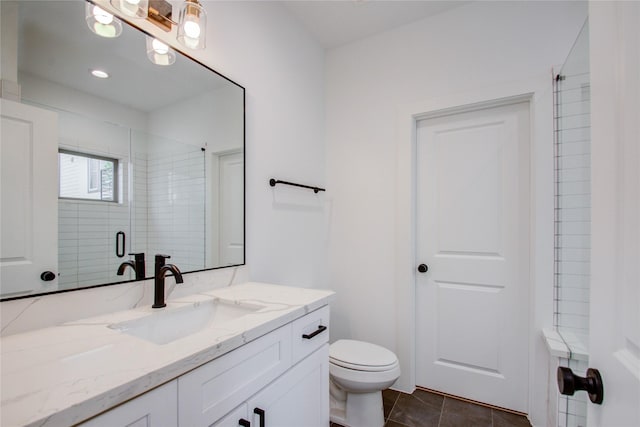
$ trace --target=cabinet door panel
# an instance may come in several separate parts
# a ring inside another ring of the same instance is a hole
[[[328,344],[324,344],[321,348],[300,362],[279,378],[248,401],[248,409],[252,419],[251,426],[260,426],[259,415],[253,413],[255,407],[264,410],[265,415],[265,427],[325,427],[329,425],[329,389]]]
[[[79,425],[81,427],[169,427],[178,426],[177,403],[177,382],[175,380],[150,391],[136,398],[114,408]]]
[[[248,404],[244,403],[238,407],[226,416],[213,424],[209,427],[239,427],[240,425],[239,421],[242,419],[249,420],[248,416],[247,405]]]
[[[180,426],[209,426],[247,399],[254,393],[271,382],[287,370],[291,365],[291,325],[289,324],[226,354],[186,374],[178,379],[180,392],[178,398]]]

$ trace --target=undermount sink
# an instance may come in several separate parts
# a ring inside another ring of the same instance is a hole
[[[215,299],[177,308],[168,307],[141,318],[108,325],[111,329],[158,344],[165,344],[187,336],[209,327],[221,326],[226,323],[240,318],[248,314],[253,313],[263,308],[263,306],[252,304],[240,304],[228,301]]]

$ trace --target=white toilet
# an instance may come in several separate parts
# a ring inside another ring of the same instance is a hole
[[[331,421],[347,427],[383,427],[384,421],[382,391],[392,385],[400,377],[400,369],[398,359],[394,353],[380,346],[366,342],[351,340],[339,340],[330,345],[329,351],[330,361],[329,367],[330,377],[331,408],[330,417]]]

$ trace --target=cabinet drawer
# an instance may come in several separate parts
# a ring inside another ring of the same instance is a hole
[[[322,346],[323,344],[328,342],[329,334],[329,322],[330,310],[328,305],[303,316],[292,323],[293,343],[292,354],[293,364],[297,362]]]
[[[178,378],[179,395],[178,400],[178,414],[181,426],[209,426],[247,399],[257,390],[265,386],[286,371],[291,365],[291,323],[224,355]]]

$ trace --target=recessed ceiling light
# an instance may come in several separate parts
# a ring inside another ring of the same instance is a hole
[[[101,70],[95,69],[91,69],[93,70],[89,70],[91,74],[95,77],[103,79],[109,78],[109,74],[106,72]]]

